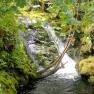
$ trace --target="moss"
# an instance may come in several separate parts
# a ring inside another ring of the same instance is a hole
[[[0,94],[16,94],[17,93],[16,88],[16,86],[18,85],[18,81],[15,79],[16,78],[10,75],[6,72],[4,71],[0,71]]]
[[[39,29],[41,30],[38,30],[37,34],[36,34],[38,42],[36,41],[35,40],[35,45],[38,45],[39,49],[40,48],[38,52],[36,53],[37,52],[34,53],[36,62],[38,66],[46,67],[48,65],[54,61],[54,57],[55,59],[57,55],[57,50],[53,42],[50,40],[48,35],[47,32],[46,33],[43,29]]]
[[[33,69],[32,64],[32,62],[28,57],[25,50],[23,43],[19,37],[17,32],[9,32],[4,31],[4,35],[2,36],[1,37],[2,46],[0,46],[0,49],[3,49],[1,50],[0,51],[0,94],[17,94],[17,88],[18,88],[20,84],[25,84],[23,85],[27,84],[27,83],[29,79],[29,77],[32,78],[32,77],[36,77],[36,73]],[[13,47],[10,47],[11,42],[13,43]]]
[[[35,10],[29,11],[31,12],[26,11],[26,7],[22,8],[19,9],[23,16],[26,16],[32,18],[30,19],[36,18],[40,18],[44,20],[48,20],[50,15],[49,13],[43,12],[39,10]]]
[[[28,57],[25,51],[25,49],[23,44],[19,39],[19,42],[16,46],[15,50],[11,53],[11,61],[12,59],[15,63],[16,67],[23,71],[26,75],[30,75],[29,74],[35,75],[32,68],[32,63],[30,59]]]
[[[91,76],[90,77],[88,80],[89,82],[93,82],[94,80],[94,56],[91,56],[87,58],[80,61],[78,65],[78,70],[81,75]]]
[[[94,84],[94,76],[90,76],[90,78],[88,80],[89,82]]]
[[[94,56],[90,56],[92,57],[89,57],[86,59],[81,60],[78,65],[78,69],[80,73],[80,74],[93,75],[94,75]]]

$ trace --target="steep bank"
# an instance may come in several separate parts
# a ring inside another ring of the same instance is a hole
[[[30,78],[36,77],[36,72],[34,72],[32,67],[32,65],[33,67],[32,62],[28,57],[24,48],[23,42],[21,41],[19,36],[17,32],[15,31],[12,32],[6,31],[2,29],[0,29],[0,94],[17,94],[17,88],[18,88],[20,84],[24,84],[25,85],[28,81],[29,78],[32,77]]]
[[[35,78],[38,76],[36,72],[41,66],[41,68],[45,68],[48,65],[53,62],[54,58],[56,58],[57,54],[57,51],[55,47],[53,42],[48,38],[48,35],[42,28],[34,27],[32,29],[28,27],[26,30],[26,32],[19,32],[22,33],[24,35],[23,38],[20,36],[19,35],[17,31],[6,31],[2,29],[0,29],[0,44],[3,44],[1,45],[0,46],[0,56],[1,54],[0,61],[0,93],[3,94],[17,94],[19,89],[19,86],[22,85],[26,85],[30,79]],[[28,52],[34,56],[34,59],[30,56]],[[32,33],[34,35],[35,32],[37,32],[34,37],[33,35],[32,37]],[[24,41],[21,40],[23,40],[24,38]],[[34,45],[36,46],[31,46]],[[33,50],[33,55],[32,53]],[[27,52],[26,50],[27,48]],[[29,48],[30,47],[32,48]]]

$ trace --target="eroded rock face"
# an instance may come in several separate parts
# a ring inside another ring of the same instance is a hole
[[[54,44],[50,39],[46,31],[42,28],[41,24],[38,26],[36,26],[36,22],[38,24],[39,21],[40,23],[41,19],[33,19],[31,20],[30,18],[26,17],[22,19],[22,23],[23,22],[26,29],[26,31],[24,32],[19,32],[22,34],[20,34],[23,38],[27,53],[29,56],[31,58],[38,68],[39,71],[41,66],[41,68],[44,68],[51,63],[53,63],[53,62],[57,56],[58,54],[57,55],[57,50]]]
[[[94,84],[94,56],[90,56],[92,57],[89,57],[80,61],[78,65],[78,70],[81,75],[84,75],[89,76],[88,80],[89,82]]]

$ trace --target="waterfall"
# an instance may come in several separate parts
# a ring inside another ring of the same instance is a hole
[[[66,52],[65,54],[61,61],[61,65],[63,63],[64,64],[64,68],[60,68],[54,75],[60,77],[60,78],[73,79],[78,78],[78,74],[75,67],[76,65],[76,63],[71,57],[70,58]],[[64,45],[61,40],[60,37],[59,39],[55,33],[55,29],[54,31],[53,28],[48,24],[42,24],[42,26],[47,33],[48,33],[49,37],[54,43],[55,44],[59,54],[61,54],[62,53],[64,49]]]
[[[48,24],[43,21],[41,20],[43,19],[38,18],[30,20],[28,17],[24,18],[23,22],[26,28],[30,26],[28,25],[33,26],[33,24],[37,22],[41,22],[41,25],[43,29],[47,32],[49,37],[54,43],[57,49],[59,55],[63,52],[64,48],[64,43],[62,43],[61,39],[55,34],[55,30],[53,30],[53,28]],[[76,62],[69,56],[68,55],[66,52],[65,54],[61,61],[60,66],[63,64],[64,64],[64,67],[59,69],[54,75],[55,76],[57,76],[61,78],[72,79],[78,78],[79,76],[76,70],[75,65],[76,67]],[[33,41],[34,40],[30,38],[26,43],[27,46],[26,46],[29,56],[34,60],[32,61],[36,61],[33,55],[35,55],[32,53],[37,53],[38,51],[42,51],[38,49],[39,47],[35,47],[35,44],[30,42],[33,42],[31,41],[35,42]],[[29,34],[29,36],[31,36],[34,34]],[[28,44],[29,41],[30,43]],[[36,49],[34,48],[38,48]]]
[[[24,91],[20,94],[92,94],[93,88],[90,88],[92,87],[88,85],[83,82],[78,78],[80,78],[76,70],[75,65],[76,67],[76,62],[69,56],[68,55],[66,52],[65,54],[61,61],[61,65],[62,63],[64,64],[64,68],[60,68],[57,72],[52,75],[49,76],[41,80],[37,81],[37,82],[32,88],[32,84],[30,82],[29,88],[28,90],[24,89],[26,91]],[[62,40],[54,33],[57,31],[53,30],[53,29],[50,25],[45,23],[40,19],[35,19],[31,20],[26,17],[23,22],[26,28],[31,27],[31,26],[34,27],[33,23],[36,23],[38,21],[42,23],[41,25],[43,29],[47,32],[50,39],[52,40],[56,47],[59,55],[63,52],[64,48],[64,43],[62,43]],[[35,63],[36,60],[35,56],[34,54],[39,52],[44,50],[42,48],[35,44],[36,40],[35,42],[36,36],[35,38],[37,31],[34,29],[32,29],[36,31],[31,32],[31,30],[29,33],[29,31],[25,33],[19,31],[20,34],[23,38],[27,51],[28,54]],[[42,69],[41,67],[40,71]]]

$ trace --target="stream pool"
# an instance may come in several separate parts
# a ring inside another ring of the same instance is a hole
[[[37,81],[34,86],[32,90],[32,85],[30,85],[28,90],[25,91],[21,94],[94,94],[94,87],[88,84],[89,83],[84,83],[80,78],[75,80],[71,79],[59,78],[59,77],[55,75],[52,75],[44,79]],[[31,90],[30,88],[31,86]]]

